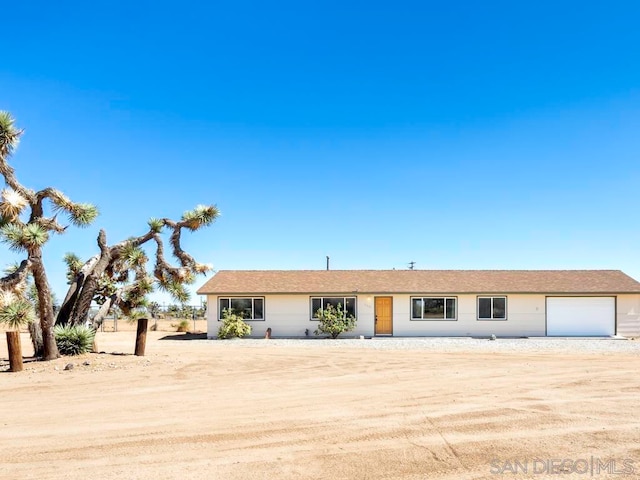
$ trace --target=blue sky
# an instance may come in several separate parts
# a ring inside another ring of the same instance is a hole
[[[45,252],[51,282],[59,298],[66,292],[61,256],[68,250],[87,258],[96,252],[97,229],[105,228],[111,243],[142,232],[149,216],[177,217],[199,203],[216,203],[223,214],[213,227],[185,237],[185,248],[217,269],[323,269],[328,254],[333,268],[405,268],[410,260],[419,268],[616,268],[640,279],[639,245],[640,177],[640,4],[636,2],[515,2],[511,1],[459,2],[263,2],[63,1],[13,2],[3,7],[5,47],[0,62],[0,109],[9,110],[26,131],[13,162],[21,181],[34,189],[54,185],[75,200],[97,203],[102,214],[92,227],[52,239]],[[3,264],[15,257],[2,249]]]

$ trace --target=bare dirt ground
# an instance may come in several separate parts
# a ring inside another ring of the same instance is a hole
[[[162,337],[190,338],[165,332],[149,332],[146,357],[132,357],[135,332],[98,333],[98,347],[108,353],[25,364],[23,373],[0,373],[0,479],[410,479],[581,478],[640,478],[640,363],[637,353],[465,352],[331,347],[305,348],[304,342],[256,347],[242,341],[168,340]],[[7,359],[6,342],[0,338],[0,359]],[[28,336],[22,335],[23,345],[28,355]],[[71,371],[62,370],[67,363],[75,364]]]

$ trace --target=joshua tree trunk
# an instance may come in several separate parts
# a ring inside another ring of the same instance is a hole
[[[154,238],[153,232],[118,243],[110,247],[107,245],[106,232],[101,230],[96,241],[100,249],[100,253],[91,258],[82,268],[71,285],[60,309],[56,322],[58,324],[70,324],[74,325],[86,323],[89,311],[99,285],[99,280],[112,263],[119,258],[124,248],[129,244],[138,246]],[[97,330],[108,312],[108,308],[114,305],[119,298],[119,293],[108,299],[100,310],[93,322],[93,328]]]
[[[100,327],[104,321],[110,310],[115,304],[119,297],[115,294],[112,294],[100,307],[98,311],[92,320],[92,327],[97,331]]]
[[[96,262],[91,261],[87,266],[88,268],[78,276],[77,282],[76,291],[71,297],[68,302],[63,303],[61,310],[64,308],[66,313],[64,317],[60,317],[59,323],[69,323],[73,325],[84,324],[87,320],[91,305],[98,287],[98,281],[109,265],[111,258],[110,252],[103,250]]]
[[[65,297],[62,303],[56,319],[56,324],[67,325],[72,318],[78,297],[82,290],[88,274],[92,272],[100,256],[96,255],[87,262],[76,276],[75,280],[71,284]]]
[[[44,357],[44,347],[42,331],[41,326],[39,321],[33,321],[28,326],[32,344],[34,352],[34,357]]]
[[[41,252],[40,250],[30,253],[30,259],[32,263],[32,271],[38,294],[38,306],[40,321],[42,329],[43,349],[43,360],[52,360],[60,357],[55,340],[53,328],[55,323],[50,289],[47,279],[46,272],[42,261]]]
[[[103,262],[102,258],[97,263],[92,272],[87,275],[82,283],[80,291],[75,305],[72,314],[69,319],[69,323],[76,325],[85,323],[87,320],[90,308],[96,291],[98,287],[98,280],[108,265],[108,260]]]

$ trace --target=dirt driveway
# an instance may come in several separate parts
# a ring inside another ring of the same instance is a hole
[[[329,343],[317,349],[297,344],[255,346],[211,341],[160,340],[167,332],[151,332],[145,358],[110,353],[44,363],[27,363],[22,374],[0,373],[0,479],[355,479],[640,478],[640,357],[632,353],[484,352],[444,352],[421,350],[335,348]],[[134,332],[99,333],[98,346],[107,352],[125,353],[133,351]],[[1,341],[0,358],[6,358],[5,341]],[[75,367],[65,372],[67,362]]]

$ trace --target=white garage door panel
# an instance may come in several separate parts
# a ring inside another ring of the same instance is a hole
[[[615,334],[615,297],[547,297],[547,335],[552,336],[609,336]]]

